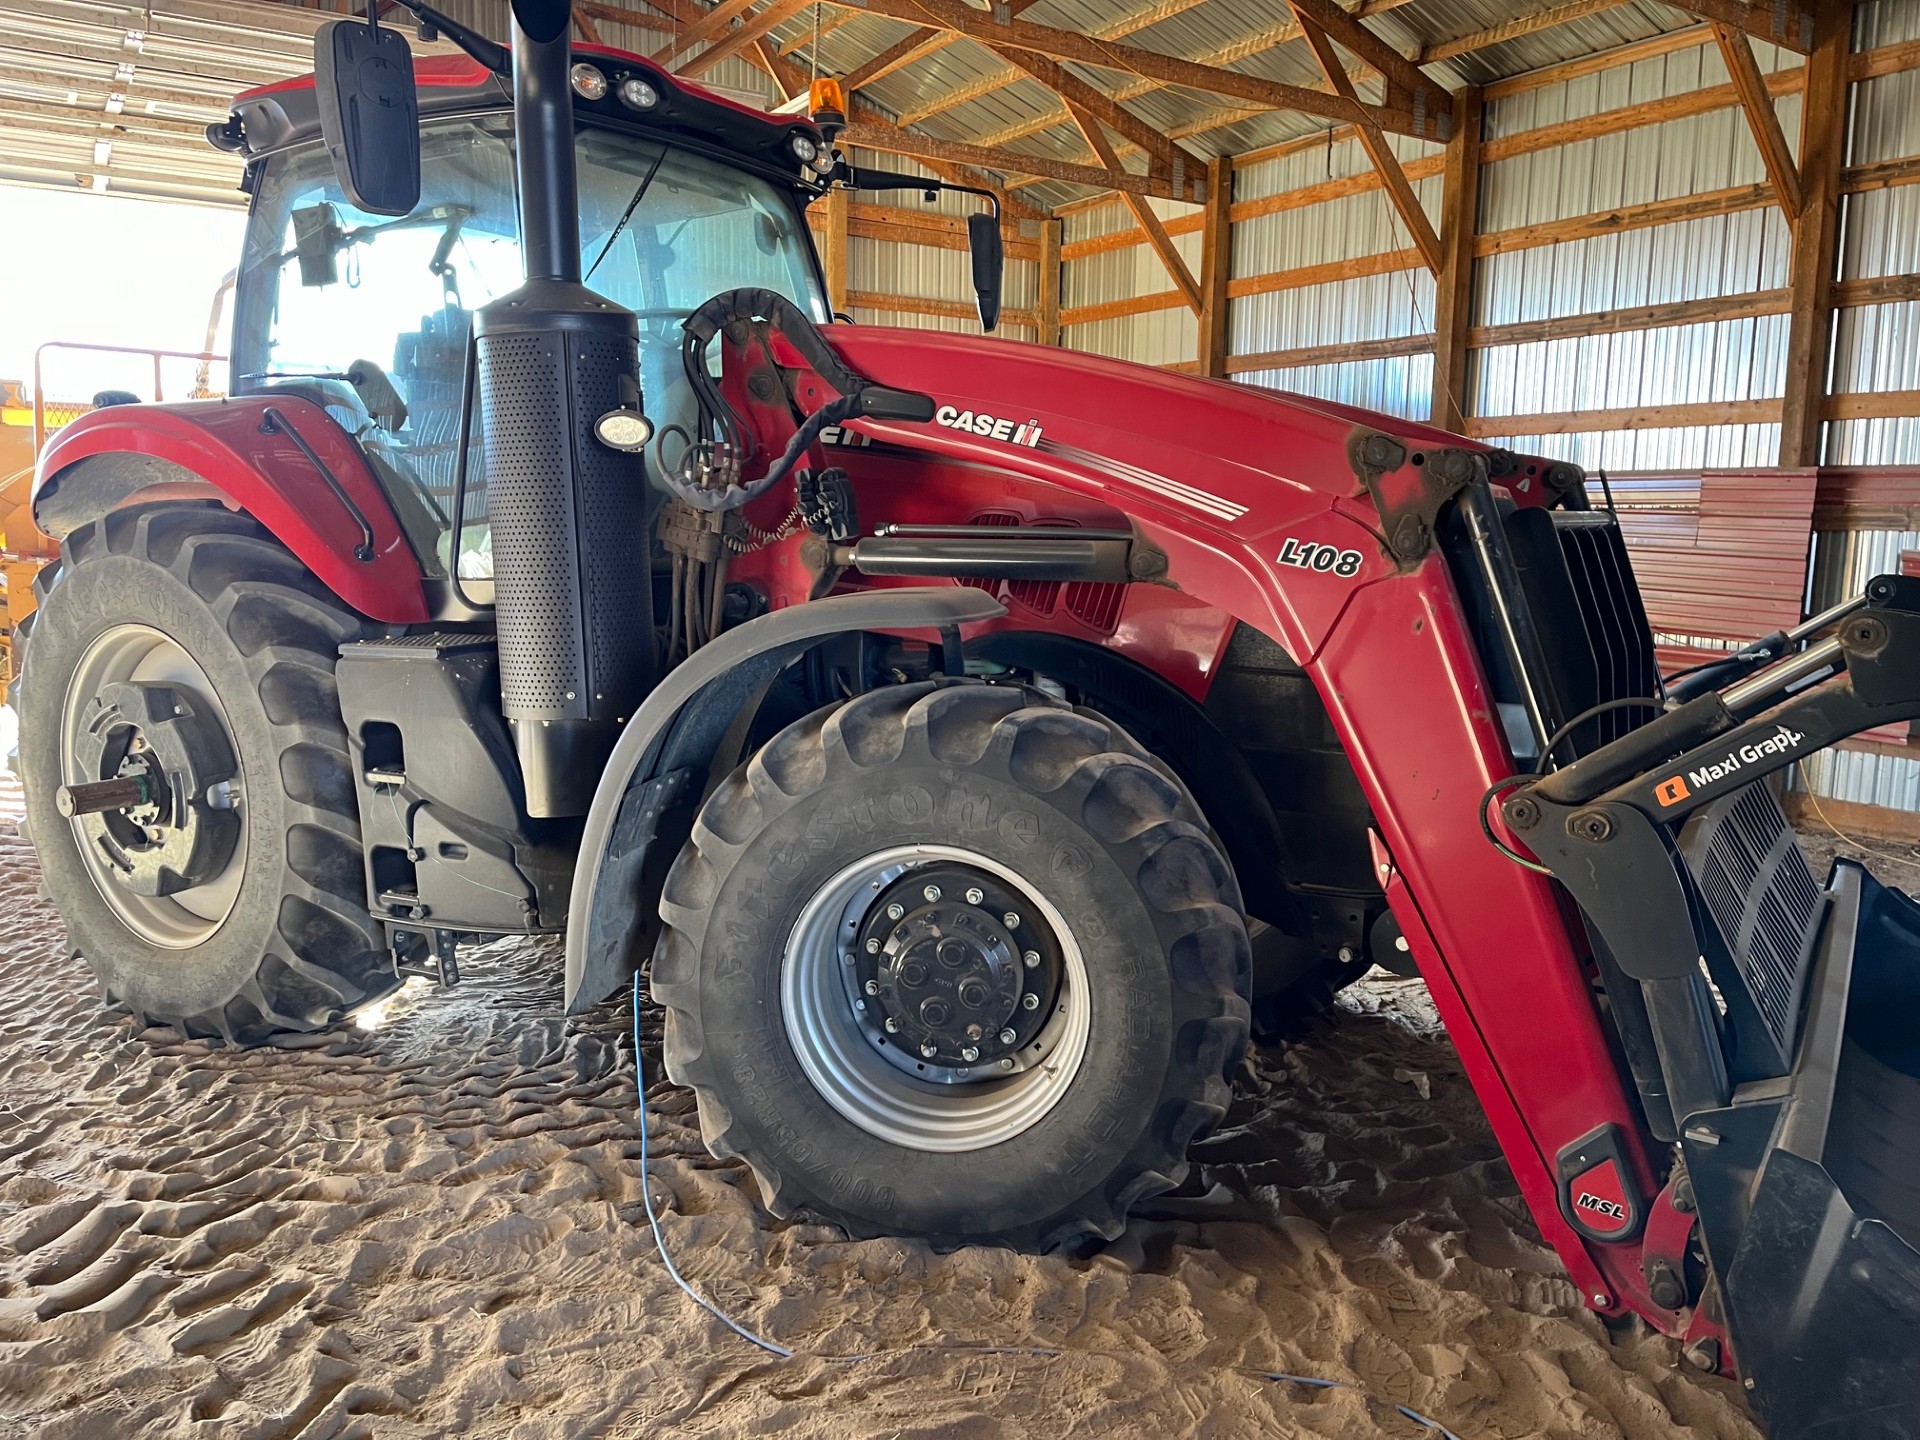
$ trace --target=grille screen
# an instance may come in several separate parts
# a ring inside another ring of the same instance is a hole
[[[1769,1034],[1784,1057],[1791,1057],[1813,934],[1819,917],[1819,889],[1778,802],[1764,783],[1754,782],[1706,807],[1686,845],[1689,864],[1702,896]]]

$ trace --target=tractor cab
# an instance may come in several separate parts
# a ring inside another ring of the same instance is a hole
[[[463,56],[419,61],[418,200],[401,216],[357,206],[328,148],[312,77],[242,95],[220,137],[246,155],[253,202],[235,300],[232,371],[235,396],[289,393],[317,402],[358,441],[430,579],[444,581],[455,572],[474,602],[492,600],[492,543],[483,466],[468,465],[465,495],[458,496],[461,416],[469,417],[469,453],[478,460],[478,409],[467,400],[474,312],[518,288],[524,276],[511,97],[481,63]],[[818,323],[828,320],[823,281],[803,210],[822,189],[823,136],[808,121],[759,114],[666,74],[638,57],[582,48],[571,68],[579,253],[582,281],[637,318],[641,384],[653,433],[647,443],[650,474],[680,460],[695,411],[681,360],[681,324],[699,304],[739,285],[775,292]],[[453,537],[456,497],[462,512],[461,535]]]

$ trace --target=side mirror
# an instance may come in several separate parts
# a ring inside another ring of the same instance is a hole
[[[419,115],[410,47],[399,30],[357,20],[341,20],[322,26],[315,39],[316,88],[322,132],[341,188],[355,207],[372,214],[403,216],[415,209],[420,197]]]
[[[1004,265],[1004,252],[997,208],[995,213],[976,213],[969,215],[967,220],[973,283],[976,293],[978,309],[983,329],[990,332],[996,328],[1000,316]]]

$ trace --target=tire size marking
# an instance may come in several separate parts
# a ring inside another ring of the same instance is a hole
[[[1325,573],[1329,572],[1340,577],[1351,577],[1356,574],[1362,562],[1362,556],[1357,550],[1339,549],[1330,545],[1287,537],[1277,557],[1278,564]]]

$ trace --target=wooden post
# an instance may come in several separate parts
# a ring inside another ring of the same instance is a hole
[[[1063,276],[1061,255],[1062,221],[1050,215],[1041,220],[1037,294],[1037,342],[1043,345],[1058,346],[1061,342],[1060,303]]]
[[[824,237],[824,259],[829,295],[830,309],[835,313],[845,313],[847,308],[851,190],[843,186],[835,186],[827,195],[826,231]]]
[[[1474,241],[1477,225],[1483,104],[1483,91],[1471,86],[1454,95],[1453,130],[1446,150],[1440,244],[1443,264],[1436,278],[1435,347],[1430,417],[1432,424],[1463,434],[1469,406],[1469,333],[1473,320]]]
[[[1793,224],[1788,345],[1778,464],[1790,468],[1814,467],[1822,462],[1822,424],[1832,340],[1833,285],[1837,264],[1841,178],[1844,166],[1852,5],[1827,4],[1816,10],[1814,45],[1806,63],[1799,165],[1804,208]]]
[[[1199,374],[1224,379],[1230,350],[1228,285],[1232,269],[1231,209],[1233,186],[1233,157],[1223,154],[1210,163],[1206,206],[1203,214],[1201,294],[1198,352]]]

